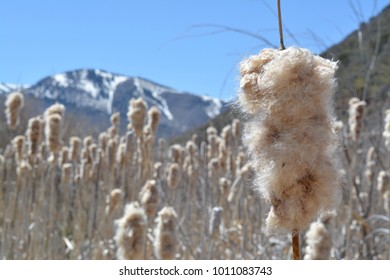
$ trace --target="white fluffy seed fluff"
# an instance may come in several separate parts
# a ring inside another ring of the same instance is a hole
[[[310,225],[310,229],[307,231],[306,236],[307,243],[306,252],[304,258],[306,260],[327,260],[330,258],[330,254],[332,246],[332,241],[330,233],[324,224],[319,222],[315,222]]]
[[[338,199],[340,174],[338,166],[338,159],[335,153],[337,138],[333,128],[334,121],[333,112],[333,99],[336,83],[334,75],[338,64],[315,55],[305,49],[292,47],[284,50],[264,49],[257,55],[249,57],[240,64],[241,79],[240,84],[242,90],[239,95],[239,104],[243,112],[248,115],[249,120],[245,125],[244,142],[247,147],[256,176],[255,187],[272,206],[267,219],[268,230],[286,230],[290,232],[294,230],[304,230],[317,215],[326,210],[333,208]]]

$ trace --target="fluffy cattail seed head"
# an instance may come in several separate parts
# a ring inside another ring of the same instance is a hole
[[[65,111],[65,106],[61,104],[57,103],[55,103],[46,109],[44,114],[45,118],[46,118],[51,115],[57,114],[61,116],[63,119]]]
[[[14,129],[18,126],[19,122],[19,114],[24,105],[24,99],[23,95],[19,92],[14,92],[10,94],[9,94],[6,100],[5,104],[6,108],[5,112],[7,120],[7,124],[10,129]]]
[[[377,184],[377,189],[382,195],[386,192],[389,192],[390,190],[390,174],[387,172],[383,170],[382,170],[378,173]]]
[[[107,210],[107,214],[111,215],[120,204],[123,198],[123,194],[122,190],[118,189],[113,189],[110,193],[109,200],[109,204]]]
[[[257,188],[262,195],[272,206],[267,219],[268,230],[286,230],[290,232],[304,230],[316,216],[325,211],[334,207],[338,200],[340,174],[335,148],[337,137],[333,128],[333,97],[336,85],[334,75],[337,68],[336,63],[314,55],[305,49],[292,47],[284,50],[268,49],[262,50],[258,55],[250,57],[241,63],[240,68],[241,75],[239,101],[242,111],[248,115],[249,121],[245,124],[244,141],[251,158],[251,162],[257,177],[255,183]]]
[[[141,98],[137,98],[139,99],[132,99],[130,100],[128,116],[129,121],[131,121],[132,127],[138,137],[141,137],[142,135],[146,117],[147,105],[145,101]]]
[[[174,259],[178,243],[176,230],[177,224],[177,216],[173,208],[166,206],[158,212],[157,225],[155,230],[155,234],[154,249],[157,259],[167,260]]]
[[[359,139],[362,127],[364,110],[366,105],[366,101],[360,101],[358,98],[354,97],[349,100],[349,117],[348,122],[351,134],[352,140],[354,141],[358,141]]]
[[[148,112],[148,125],[147,125],[151,130],[152,134],[156,134],[158,126],[160,119],[160,112],[157,107],[154,106],[150,108]]]
[[[156,214],[159,202],[159,196],[156,181],[154,180],[148,180],[145,184],[140,193],[140,200],[143,207],[148,218],[153,218]]]
[[[25,147],[25,136],[21,135],[17,136],[12,140],[13,147],[15,151],[15,158],[17,161],[21,161],[24,157]]]
[[[40,141],[41,143],[41,133],[42,135],[41,126],[41,122],[39,118],[36,117],[34,118],[29,119],[27,133],[26,131],[29,147],[28,146],[28,151],[29,155],[36,156],[38,152]]]
[[[384,128],[383,136],[385,140],[385,145],[388,151],[390,151],[390,109],[389,109],[385,111],[385,115]]]
[[[117,126],[119,125],[120,119],[120,114],[121,113],[117,112],[112,114],[110,119],[112,126],[116,127]]]
[[[307,242],[306,253],[304,257],[305,260],[327,260],[329,259],[332,246],[332,241],[331,236],[329,232],[323,223],[314,222],[310,225],[310,229],[307,231],[306,236]]]
[[[57,153],[59,150],[61,146],[61,129],[62,119],[61,115],[57,114],[51,114],[46,117],[46,144],[48,147],[50,152],[53,153]]]
[[[167,170],[167,184],[170,189],[176,189],[180,182],[181,176],[181,171],[180,167],[178,163],[173,163],[171,164],[170,164]]]
[[[135,260],[144,259],[144,249],[146,237],[146,216],[144,211],[137,202],[133,202],[133,203],[126,205],[125,210],[124,216],[120,219],[116,221],[117,230],[114,239],[116,243],[118,248],[117,253],[117,258],[123,260]]]
[[[78,137],[74,136],[72,137],[71,137],[69,141],[70,143],[70,149],[69,151],[70,155],[70,159],[74,162],[78,162],[79,158],[80,149],[81,145],[81,139]]]

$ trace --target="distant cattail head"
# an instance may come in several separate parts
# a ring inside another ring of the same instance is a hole
[[[238,142],[240,137],[240,133],[241,125],[240,120],[236,119],[235,118],[232,122],[232,133],[233,139],[237,142]]]
[[[358,141],[359,139],[362,127],[364,110],[366,105],[366,101],[360,101],[358,98],[354,97],[349,100],[349,117],[348,122],[351,134],[352,140],[354,141]]]
[[[26,141],[25,136],[21,135],[17,136],[12,140],[12,142],[15,152],[15,157],[17,161],[20,161],[25,158],[25,154],[24,156],[25,150],[25,143]]]
[[[65,111],[65,106],[61,104],[57,103],[55,103],[46,109],[44,114],[45,118],[46,118],[51,115],[57,114],[61,116],[63,119]]]
[[[167,180],[167,184],[170,189],[175,190],[179,184],[180,183],[181,175],[181,171],[180,167],[178,163],[173,163],[171,164],[170,164],[167,170],[167,177],[166,175]]]
[[[385,111],[385,115],[384,128],[383,136],[385,140],[385,145],[388,151],[390,151],[390,109],[389,109]]]
[[[221,137],[225,145],[225,147],[229,147],[230,145],[232,134],[232,129],[231,125],[228,125],[224,127],[221,132]]]
[[[115,138],[117,134],[117,128],[114,126],[112,126],[108,128],[107,133],[111,139]]]
[[[9,94],[6,100],[5,104],[6,108],[5,112],[7,120],[7,124],[10,129],[14,129],[18,126],[19,122],[19,114],[22,107],[23,109],[24,103],[24,99],[23,95],[19,92],[14,92],[10,94]]]
[[[70,156],[69,154],[70,159],[74,162],[78,162],[79,158],[81,143],[81,139],[78,137],[74,136],[72,137],[71,137],[69,141],[70,143],[70,151],[69,149]]]
[[[118,112],[116,112],[112,114],[110,119],[111,123],[111,125],[115,127],[119,125],[120,119],[120,113]]]
[[[160,119],[160,112],[157,107],[154,106],[150,108],[148,112],[148,126],[153,134],[155,135],[157,131],[158,126]]]
[[[30,170],[31,172],[31,167],[29,163],[27,161],[23,160],[21,160],[17,165],[17,180],[19,183],[24,182],[24,184],[27,180],[27,177]]]
[[[28,150],[29,155],[36,156],[38,152],[39,145],[41,141],[41,134],[42,136],[41,127],[41,122],[39,118],[36,117],[34,118],[29,119],[28,124],[28,128],[26,133],[28,141],[29,147],[29,152]]]
[[[175,144],[170,147],[170,155],[172,162],[173,162],[181,164],[182,162],[183,151],[184,151],[183,147],[178,144]]]
[[[140,193],[140,200],[143,207],[148,218],[148,219],[153,218],[156,214],[159,202],[159,195],[156,182],[155,180],[148,180],[143,187]]]
[[[61,183],[64,184],[69,184],[72,182],[73,176],[73,165],[70,163],[66,163],[61,166]]]
[[[223,205],[226,200],[228,196],[230,187],[231,185],[231,181],[223,177],[219,179],[219,183],[220,197],[220,205]]]
[[[62,165],[63,165],[69,161],[69,151],[68,147],[64,147],[66,146],[62,147],[62,148],[60,152],[59,164]]]
[[[195,143],[191,140],[186,143],[186,149],[189,156],[193,159],[195,158],[198,153],[198,148]]]
[[[306,251],[304,258],[306,260],[329,260],[330,254],[332,247],[332,241],[331,236],[329,232],[323,223],[314,222],[310,225],[310,229],[306,233],[307,244]]]
[[[117,258],[123,260],[131,260],[144,259],[144,249],[146,237],[146,216],[144,211],[137,202],[135,202],[126,205],[125,210],[124,216],[116,221],[117,230],[114,239],[118,247],[117,252]]]
[[[46,118],[46,127],[45,125],[46,133],[46,144],[48,147],[50,152],[53,153],[57,153],[59,150],[61,146],[61,131],[62,119],[61,115],[57,114],[49,114]]]
[[[139,99],[131,99],[129,105],[128,119],[131,121],[132,127],[138,137],[141,137],[142,135],[146,117],[147,105],[145,101],[141,98],[137,98]]]
[[[127,161],[126,144],[124,143],[120,143],[117,149],[116,157],[116,161],[119,167],[120,166],[122,168],[126,165]]]
[[[218,158],[213,158],[209,161],[208,166],[208,174],[209,178],[214,178],[218,173],[220,169],[220,162]]]
[[[377,188],[379,192],[383,195],[385,192],[389,192],[390,190],[390,174],[387,172],[383,170],[382,170],[378,173],[377,184]]]
[[[110,193],[109,200],[109,204],[107,210],[106,209],[107,214],[111,215],[115,210],[120,205],[123,198],[123,193],[121,189],[113,189]]]
[[[161,172],[162,174],[162,163],[160,162],[155,162],[153,166],[153,178],[157,180],[157,179],[161,179],[162,175]]]
[[[209,227],[209,232],[211,239],[215,241],[219,239],[220,233],[220,229],[222,218],[222,213],[223,209],[220,207],[214,207],[212,210],[212,212]]]
[[[215,127],[211,126],[209,127],[208,127],[206,131],[207,135],[208,136],[213,135],[217,135],[218,133],[217,129]]]
[[[176,230],[177,224],[177,216],[173,208],[166,206],[158,212],[157,223],[155,230],[155,234],[154,249],[157,259],[167,260],[174,259],[178,243]]]

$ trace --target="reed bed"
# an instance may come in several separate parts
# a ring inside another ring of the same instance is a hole
[[[76,135],[66,138],[62,135],[62,123],[66,117],[66,108],[59,104],[49,107],[44,114],[29,120],[25,135],[16,135],[0,154],[0,259],[291,259],[291,240],[285,235],[267,229],[267,214],[273,209],[260,198],[254,181],[258,173],[241,141],[243,131],[240,120],[236,119],[220,131],[213,127],[207,128],[207,136],[203,141],[195,135],[185,144],[168,144],[167,140],[156,138],[159,116],[157,107],[148,108],[143,99],[134,99],[129,102],[128,120],[121,120],[118,113],[112,114],[111,125],[96,138],[89,136],[82,139]],[[380,131],[372,131],[364,125],[364,104],[356,99],[351,101],[350,125],[339,123],[335,131],[342,145],[337,152],[340,156],[340,167],[335,175],[342,174],[340,200],[334,214],[318,220],[309,216],[299,228],[301,240],[300,249],[305,259],[389,259],[390,239],[390,188],[389,113]],[[18,116],[13,113],[22,103],[20,95],[15,95],[17,100],[12,102],[6,113],[9,117],[10,130],[18,124]],[[119,121],[128,121],[128,129],[122,136],[118,131]],[[293,226],[287,221],[283,221],[291,230]]]

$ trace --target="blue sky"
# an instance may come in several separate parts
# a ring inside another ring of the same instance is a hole
[[[276,13],[276,0],[93,0],[0,0],[0,82],[32,84],[48,75],[81,68],[97,68],[130,76],[140,76],[180,90],[227,99],[234,97],[238,88],[237,73],[237,65],[241,59],[271,45],[258,39],[235,32],[222,32],[218,25],[242,29],[259,35],[274,45],[279,45]],[[325,1],[301,0],[282,0],[283,21],[285,28],[285,46],[296,45],[309,49],[316,53],[323,51],[326,47],[337,43],[358,27],[360,21],[367,21],[389,4],[390,0],[329,0]],[[293,39],[288,33],[295,35]]]

